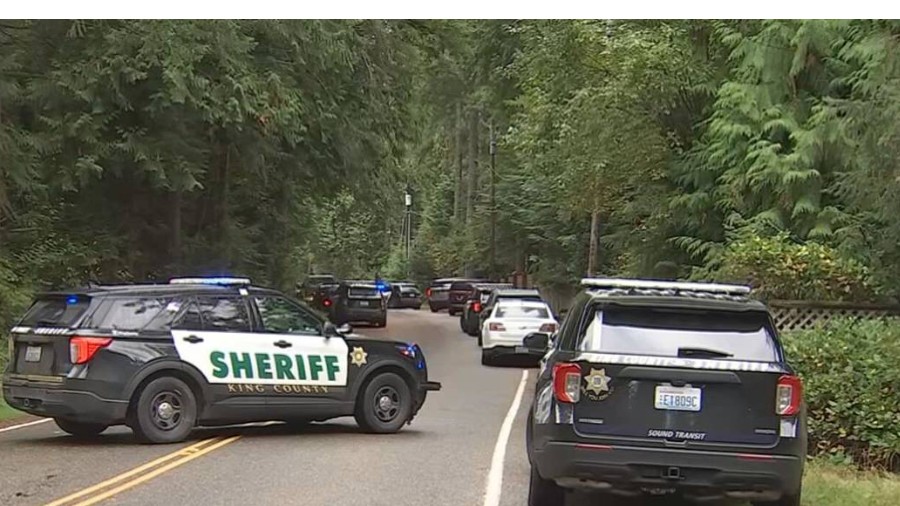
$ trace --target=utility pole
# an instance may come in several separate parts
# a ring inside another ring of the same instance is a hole
[[[490,196],[491,218],[491,232],[490,255],[490,270],[491,278],[494,279],[497,273],[496,266],[496,203],[495,199],[496,195],[496,167],[495,163],[496,155],[496,141],[494,135],[494,126],[492,120],[489,127],[490,137],[490,145],[489,145],[491,173]]]
[[[410,274],[410,265],[412,218],[412,193],[410,184],[407,183],[405,191],[405,229],[406,235],[405,239],[406,267],[406,277],[409,278]]]

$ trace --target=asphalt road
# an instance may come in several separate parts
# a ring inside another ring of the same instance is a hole
[[[419,343],[426,353],[431,379],[443,382],[443,391],[432,393],[414,423],[395,435],[363,435],[350,417],[297,429],[278,423],[237,427],[197,429],[189,442],[176,445],[139,445],[127,428],[110,428],[95,442],[79,442],[58,430],[52,421],[15,429],[0,429],[0,505],[88,506],[92,504],[161,505],[212,504],[216,505],[281,504],[364,506],[525,506],[530,472],[524,449],[524,425],[536,370],[518,367],[483,367],[475,340],[459,331],[458,318],[426,311],[402,310],[390,312],[387,329],[357,329],[361,334],[373,337],[390,337]],[[508,428],[509,437],[503,460],[494,459],[495,446],[526,369],[525,395]],[[597,504],[588,498],[571,497],[568,506]],[[488,481],[501,484],[488,493]],[[673,504],[669,499],[652,504]],[[493,462],[495,476],[489,481]],[[604,505],[620,504],[606,499]]]

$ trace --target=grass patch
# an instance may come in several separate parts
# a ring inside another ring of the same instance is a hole
[[[859,471],[847,466],[841,466],[818,460],[807,462],[803,491],[803,506],[894,506],[900,504],[900,477],[875,471]]]
[[[10,418],[24,415],[24,413],[8,406],[0,395],[0,421]]]

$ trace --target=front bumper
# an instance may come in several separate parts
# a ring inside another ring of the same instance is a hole
[[[651,448],[564,442],[549,442],[542,448],[532,450],[532,463],[543,478],[554,480],[564,487],[599,489],[623,495],[635,495],[648,492],[664,493],[679,492],[686,496],[701,499],[728,497],[750,500],[776,500],[784,494],[795,495],[799,493],[804,464],[804,456],[732,453],[676,449]]]
[[[126,417],[128,400],[105,399],[90,391],[73,389],[66,382],[60,385],[48,386],[14,384],[9,384],[8,378],[3,384],[3,397],[7,404],[14,408],[36,416],[56,418],[65,418],[79,421],[100,423],[111,425],[124,422]]]

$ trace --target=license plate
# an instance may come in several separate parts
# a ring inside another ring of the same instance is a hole
[[[369,301],[360,301],[360,303],[359,303],[361,307],[368,307],[370,305]]]
[[[40,346],[29,346],[26,348],[25,359],[26,362],[39,362],[41,358],[41,354],[42,350]]]
[[[689,387],[657,386],[655,392],[655,408],[662,410],[684,411],[697,412],[701,411],[701,404],[702,396],[701,389]]]

